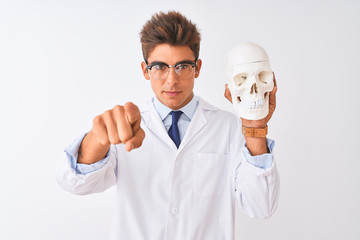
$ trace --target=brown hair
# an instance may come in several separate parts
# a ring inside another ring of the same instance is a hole
[[[140,39],[142,46],[143,57],[146,63],[152,50],[159,44],[165,43],[174,46],[187,46],[193,51],[196,61],[199,57],[200,43],[200,34],[195,24],[194,24],[184,16],[180,13],[175,11],[170,11],[166,14],[162,12],[154,14],[151,19],[146,22],[142,29],[140,33]]]

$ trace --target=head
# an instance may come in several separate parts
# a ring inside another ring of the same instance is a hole
[[[141,65],[145,79],[150,80],[152,88],[158,100],[170,108],[174,109],[178,109],[184,106],[192,99],[193,95],[194,78],[198,78],[202,62],[199,58],[200,40],[200,34],[195,24],[194,24],[178,12],[171,11],[167,13],[161,12],[153,15],[151,19],[147,21],[140,33],[144,61]],[[160,68],[165,66],[169,73],[163,78],[157,78],[154,74],[154,69],[159,68],[158,64],[150,69],[148,68],[155,64],[160,62]],[[185,77],[182,73],[185,66],[182,63],[195,63],[191,65],[192,72],[188,72]]]

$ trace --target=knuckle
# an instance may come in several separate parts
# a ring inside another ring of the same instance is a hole
[[[123,133],[121,137],[120,136],[120,141],[125,143],[132,138],[133,135],[129,133]]]
[[[125,108],[123,106],[119,105],[115,105],[112,110],[113,110],[118,112],[123,110]]]
[[[93,119],[93,124],[94,126],[101,125],[102,124],[102,120],[101,115],[97,116]]]
[[[125,111],[123,106],[117,105],[112,109],[112,114],[116,120],[117,119],[120,117],[120,119],[122,115],[123,116]]]
[[[119,138],[113,137],[109,137],[109,143],[113,144],[117,145],[115,144],[120,144],[121,142]]]
[[[132,102],[127,102],[123,105],[126,107],[130,107],[134,105]]]
[[[119,136],[121,141],[125,142],[131,139],[135,134],[132,129],[131,127],[126,127],[128,128],[125,128],[123,132],[122,131],[121,136]]]
[[[137,118],[136,116],[131,115],[127,115],[127,118],[130,124],[134,124],[132,123],[136,122]]]
[[[102,145],[106,145],[110,144],[110,142],[108,138],[107,137],[103,137],[99,139],[99,141]]]
[[[105,111],[102,115],[106,118],[107,118],[111,117],[112,113],[112,111],[110,110]]]
[[[124,105],[124,109],[125,107],[126,111],[129,111],[135,113],[139,111],[138,107],[134,104],[131,102],[126,102]]]

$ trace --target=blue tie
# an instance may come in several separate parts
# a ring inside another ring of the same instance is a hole
[[[177,123],[182,113],[182,111],[173,111],[170,113],[172,116],[172,124],[168,132],[169,135],[177,147],[178,148],[180,144],[180,136],[178,127]]]

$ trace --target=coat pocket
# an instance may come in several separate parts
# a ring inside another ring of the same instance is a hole
[[[219,196],[223,191],[225,187],[224,185],[226,181],[227,173],[228,166],[227,155],[223,154],[198,153],[197,153],[194,162],[194,186],[196,194],[204,197]]]

